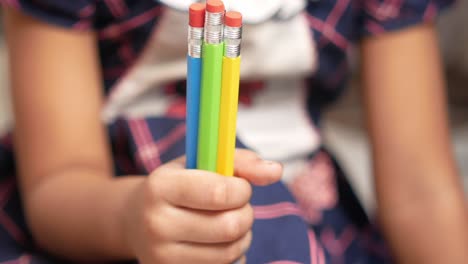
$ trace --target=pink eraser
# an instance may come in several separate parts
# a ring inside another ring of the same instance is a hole
[[[218,0],[208,0],[206,3],[206,8],[207,12],[214,13],[220,13],[225,11],[224,3],[222,1]]]
[[[200,28],[204,27],[205,15],[205,5],[201,3],[195,3],[190,6],[189,11],[189,24],[191,27],[195,27]]]
[[[232,11],[230,11],[226,13],[225,18],[225,25],[231,27],[241,27],[242,25],[242,14],[238,12]]]

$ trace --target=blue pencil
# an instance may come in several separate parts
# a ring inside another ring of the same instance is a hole
[[[200,87],[202,63],[201,53],[203,40],[203,32],[205,16],[205,5],[200,3],[195,3],[190,6],[189,13],[188,47],[187,66],[187,84],[186,123],[187,127],[186,132],[186,169],[195,169],[197,165],[198,138],[200,103]]]

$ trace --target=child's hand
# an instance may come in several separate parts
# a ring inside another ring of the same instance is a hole
[[[280,164],[261,160],[252,152],[245,150],[238,150],[236,154],[235,173],[236,177],[224,177],[212,172],[184,169],[184,159],[179,159],[159,167],[147,178],[130,199],[124,225],[124,233],[130,248],[142,264],[165,263],[231,263],[242,256],[249,247],[251,239],[251,234],[250,230],[253,222],[253,211],[249,203],[251,188],[249,182],[259,185],[265,185],[273,183],[279,180],[283,171]]]

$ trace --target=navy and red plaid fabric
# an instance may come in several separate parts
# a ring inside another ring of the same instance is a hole
[[[323,149],[310,155],[308,170],[299,176],[297,181],[289,186],[279,183],[266,187],[255,187],[251,201],[255,211],[254,238],[252,246],[247,254],[248,263],[305,263],[386,263],[391,261],[383,242],[368,219],[339,167],[328,152]],[[348,72],[347,52],[351,46],[363,37],[375,35],[421,23],[432,21],[440,10],[450,4],[452,0],[310,0],[307,5],[307,17],[309,25],[317,44],[319,64],[318,72],[306,80],[308,87],[308,110],[313,120],[318,122],[321,109],[338,97],[343,90]],[[0,0],[1,5],[17,9],[42,21],[75,30],[92,30],[97,31],[105,90],[109,94],[117,80],[131,67],[143,49],[165,9],[163,5],[153,0]],[[120,119],[109,125],[108,130],[112,145],[115,168],[118,175],[148,173],[161,164],[184,153],[185,126],[182,115],[184,102],[183,97],[179,106],[173,108],[175,114],[157,118],[131,119]],[[18,191],[16,187],[14,154],[10,135],[3,135],[0,142],[0,263],[65,263],[52,258],[35,247],[24,220]],[[241,95],[241,99],[249,101],[248,95]]]

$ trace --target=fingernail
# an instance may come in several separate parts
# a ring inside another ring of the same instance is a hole
[[[270,166],[278,166],[282,168],[284,168],[283,164],[279,162],[266,160],[264,162],[265,165]]]

